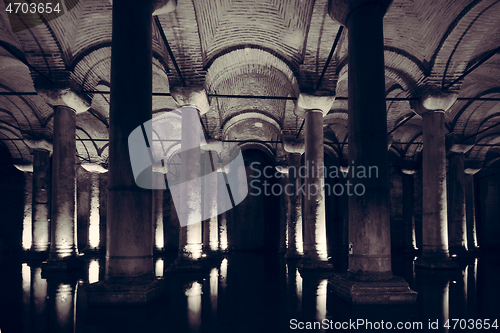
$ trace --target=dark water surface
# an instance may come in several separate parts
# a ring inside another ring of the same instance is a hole
[[[75,278],[42,278],[40,263],[27,263],[15,258],[2,258],[0,265],[0,332],[153,332],[294,332],[333,331],[338,327],[338,331],[475,332],[500,332],[500,257],[496,254],[482,253],[479,257],[463,263],[458,271],[435,271],[414,269],[414,257],[393,256],[393,272],[404,277],[412,289],[418,292],[417,304],[410,306],[372,306],[352,307],[332,294],[327,275],[318,274],[299,274],[296,261],[285,261],[282,256],[245,253],[229,254],[206,272],[194,274],[165,272],[175,258],[171,256],[155,258],[156,276],[167,284],[167,293],[163,298],[147,306],[140,307],[128,306],[101,307],[87,305],[85,289],[88,283],[104,279],[104,258],[100,257],[86,259],[88,269]],[[406,325],[407,329],[397,329],[397,324]],[[489,319],[490,329],[486,329],[485,319]],[[443,327],[448,319],[451,329]]]

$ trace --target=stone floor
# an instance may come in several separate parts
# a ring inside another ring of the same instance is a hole
[[[152,304],[143,307],[127,306],[87,306],[85,288],[90,283],[104,278],[104,257],[86,258],[87,270],[74,276],[57,276],[43,279],[39,263],[29,263],[10,257],[0,258],[0,332],[184,332],[270,332],[303,331],[299,328],[324,326],[314,331],[328,331],[335,328],[363,331],[379,331],[392,325],[392,331],[423,332],[446,332],[445,321],[450,318],[450,326],[456,325],[456,331],[475,331],[471,329],[459,330],[460,325],[471,325],[470,319],[490,319],[490,324],[500,324],[500,255],[483,253],[478,258],[462,263],[460,271],[435,271],[414,269],[414,257],[393,256],[393,271],[406,279],[412,289],[418,292],[417,304],[410,306],[350,306],[333,295],[327,274],[299,274],[296,261],[285,262],[281,256],[244,253],[227,255],[204,273],[172,273],[166,270],[175,257],[169,256],[155,258],[156,277],[165,281],[167,288],[165,296]],[[397,330],[398,323],[407,324],[407,330]]]

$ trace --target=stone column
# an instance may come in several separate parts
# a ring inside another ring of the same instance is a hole
[[[89,215],[86,244],[88,250],[96,252],[100,250],[102,242],[101,236],[100,209],[100,174],[108,172],[107,170],[97,163],[82,163],[82,168],[89,172]]]
[[[203,154],[204,158],[204,170],[203,199],[203,215],[205,219],[203,221],[203,253],[210,256],[218,252],[219,248],[219,238],[217,206],[217,162],[218,164],[217,156],[215,151],[208,150]]]
[[[77,254],[77,249],[75,241],[75,204],[76,188],[75,184],[76,170],[75,160],[76,148],[76,113],[74,109],[66,106],[57,106],[54,110],[54,134],[53,139],[54,149],[52,159],[51,216],[51,224],[50,229],[51,241],[48,265],[44,265],[42,269],[60,268],[69,268],[70,265],[63,265],[59,266],[61,259],[75,257]]]
[[[423,189],[422,236],[422,253],[416,262],[416,266],[437,269],[458,268],[457,263],[449,258],[448,239],[446,176],[446,159],[444,113],[456,101],[456,94],[441,94],[428,92],[421,97],[420,102],[414,106],[415,112],[423,117],[423,172],[422,185]]]
[[[180,207],[176,207],[180,223],[179,240],[179,256],[168,270],[199,270],[204,268],[201,263],[202,253],[202,210],[201,161],[202,152],[200,145],[203,141],[200,120],[200,116],[208,111],[209,107],[206,93],[203,87],[172,87],[171,92],[174,99],[181,108],[182,121],[181,140],[181,156],[180,177],[177,186],[180,197]],[[174,188],[169,178],[169,186],[173,192]]]
[[[219,211],[224,211],[218,215],[219,245],[219,252],[224,253],[228,252],[228,239],[227,220],[226,211],[225,207],[219,207]],[[217,184],[218,190],[218,199],[219,197],[218,204],[224,206],[225,202],[224,196],[226,191],[226,185],[225,181],[223,177],[219,175]]]
[[[82,267],[82,262],[77,258],[76,231],[76,166],[75,162],[76,156],[76,114],[86,112],[90,106],[89,102],[68,88],[51,88],[37,87],[37,92],[54,109],[53,136],[52,172],[51,197],[50,247],[48,261],[42,265],[42,270],[46,271],[78,269]]]
[[[323,117],[329,112],[335,98],[327,91],[316,91],[316,95],[300,94],[296,107],[294,111],[296,115],[305,118],[305,168],[306,172],[304,190],[305,188],[304,203],[303,248],[304,253],[298,265],[300,270],[318,270],[333,269],[332,265],[328,261],[326,229],[324,177]]]
[[[349,197],[349,235],[350,249],[347,275],[335,275],[333,284],[335,293],[349,302],[357,304],[378,304],[411,303],[416,301],[416,293],[411,291],[404,279],[392,276],[391,266],[389,191],[387,123],[385,95],[384,54],[383,18],[390,1],[344,1],[332,0],[329,4],[330,15],[348,28],[348,91],[349,99],[348,103],[349,161],[349,180],[353,189]]]
[[[285,255],[285,259],[300,259],[303,254],[302,231],[302,196],[299,190],[301,186],[301,179],[299,175],[299,171],[301,166],[301,155],[304,151],[304,145],[299,143],[284,142],[284,148],[288,153],[288,181],[284,189],[286,194],[287,214],[288,249]]]
[[[50,181],[51,177],[50,172],[50,156],[53,146],[44,140],[45,149],[40,147],[34,148],[32,152],[33,156],[33,179],[32,202],[32,239],[31,252],[34,253],[48,254],[49,244],[49,215]]]
[[[466,210],[466,222],[468,249],[470,251],[478,252],[479,248],[477,240],[477,229],[476,225],[475,202],[474,180],[474,176],[481,168],[465,168],[465,188]]]
[[[448,158],[449,162],[448,183],[449,185],[447,194],[450,196],[448,200],[449,236],[449,250],[452,255],[456,255],[463,256],[467,251],[467,237],[465,208],[465,183],[464,160],[464,152],[451,152]]]
[[[402,169],[403,193],[403,214],[404,236],[404,252],[409,253],[414,253],[416,250],[416,243],[414,211],[414,180],[413,178],[416,171],[409,169]]]
[[[20,171],[23,172],[24,180],[24,191],[23,195],[24,201],[23,227],[22,232],[22,246],[23,250],[28,250],[31,248],[32,240],[32,201],[33,179],[33,166],[30,162],[30,164],[17,164],[13,165]]]
[[[130,134],[137,128],[152,119],[152,16],[155,4],[161,4],[166,9],[173,10],[175,1],[156,2],[151,0],[143,1],[124,0],[114,3],[112,15],[113,27],[112,41],[109,146],[108,191],[107,237],[106,252],[106,271],[105,280],[89,285],[87,292],[89,304],[105,303],[147,303],[164,294],[163,282],[154,279],[152,214],[152,189],[141,188],[136,184],[152,184],[152,167],[146,168],[135,180],[131,163],[128,142]],[[151,133],[145,133],[149,138]]]
[[[164,239],[163,206],[163,196],[164,190],[160,188],[162,188],[163,184],[157,186],[153,186],[152,211],[152,219],[154,234],[154,252],[160,252],[164,251]],[[154,180],[163,181],[164,183],[164,175],[162,175],[153,177]]]
[[[288,221],[287,212],[287,206],[289,201],[286,193],[282,191],[280,198],[280,210],[279,233],[279,243],[278,254],[285,254],[287,250],[287,219]],[[288,174],[287,176],[288,171],[286,167],[278,166],[277,165],[276,170],[281,173],[280,184],[281,189],[284,189],[288,182]]]

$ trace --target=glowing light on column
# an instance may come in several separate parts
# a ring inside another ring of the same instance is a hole
[[[31,211],[30,209],[30,214],[25,214],[23,222],[22,241],[22,246],[24,250],[28,250],[31,248],[32,242],[32,216]]]
[[[188,321],[190,327],[193,332],[195,332],[199,330],[201,323],[201,304],[202,296],[201,298],[202,290],[202,285],[197,282],[193,282],[191,286],[186,290],[185,294],[187,297],[187,305],[188,309],[187,313]]]
[[[164,262],[163,258],[157,258],[155,264],[155,276],[158,277],[163,277],[164,275]]]
[[[92,173],[90,177],[91,178],[90,197],[90,206],[89,229],[89,246],[93,249],[98,249],[100,244],[100,227],[99,204],[99,174]]]
[[[94,283],[99,281],[99,264],[98,259],[92,259],[89,261],[88,268],[88,276],[89,284]]]
[[[320,282],[317,290],[316,301],[316,318],[319,322],[326,318],[327,306],[327,287],[328,281],[329,280],[325,279],[321,281]]]

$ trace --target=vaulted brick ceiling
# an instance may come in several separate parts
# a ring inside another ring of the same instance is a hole
[[[268,99],[211,97],[210,111],[201,118],[210,137],[223,139],[280,141],[283,135],[296,136],[303,120],[293,114],[294,100],[301,90],[318,88],[335,90],[337,97],[347,97],[347,30],[343,31],[335,51],[322,79],[320,79],[340,25],[328,16],[328,0],[178,0],[177,9],[172,13],[159,15],[153,25],[153,92],[168,93],[171,86],[204,84],[208,93],[214,95],[281,96],[289,99]],[[477,144],[466,156],[469,160],[482,161],[497,158],[498,152],[493,145],[500,142],[500,109],[500,93],[500,0],[417,1],[393,0],[384,20],[387,109],[387,124],[392,153],[406,160],[417,159],[422,148],[422,119],[413,113],[410,101],[399,99],[420,97],[422,85],[430,83],[442,88],[454,83],[449,89],[459,92],[459,98],[480,98],[484,100],[458,100],[446,115],[448,136],[456,141]],[[87,98],[92,106],[88,112],[77,117],[78,154],[82,160],[105,161],[107,157],[107,135],[109,107],[111,39],[111,5],[109,0],[75,0],[73,9],[61,17],[29,29],[13,32],[2,1],[0,5],[0,99],[0,144],[6,146],[17,164],[31,159],[29,149],[22,139],[52,138],[52,110],[35,93],[34,82],[43,81],[67,84]],[[325,139],[336,156],[344,158],[348,155],[347,98],[338,98],[324,121]],[[153,115],[174,109],[176,105],[171,97],[155,95],[153,99]],[[267,144],[278,156],[282,151],[281,145]],[[168,51],[168,45],[179,68],[179,76]],[[482,64],[469,73],[478,62]],[[162,31],[169,45],[162,39]]]

